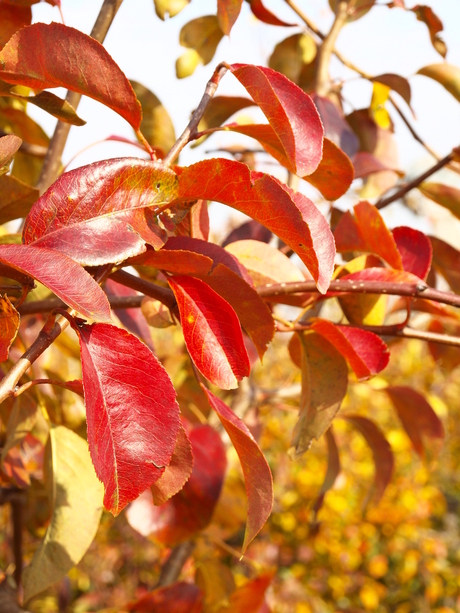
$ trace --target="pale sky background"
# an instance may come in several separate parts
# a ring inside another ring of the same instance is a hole
[[[175,76],[175,62],[184,50],[178,42],[180,28],[196,16],[216,13],[216,0],[195,0],[176,17],[163,22],[155,14],[153,0],[124,0],[105,42],[105,47],[128,77],[142,83],[158,96],[172,117],[177,135],[181,133],[201,96],[214,67],[221,61],[266,64],[275,44],[302,29],[300,20],[282,0],[264,0],[265,5],[284,21],[298,23],[300,27],[284,28],[263,24],[254,18],[247,3],[243,2],[242,12],[230,35],[222,40],[211,63],[197,68],[193,76],[178,81]],[[410,120],[422,138],[442,156],[460,144],[460,104],[442,87],[432,80],[414,73],[423,66],[443,62],[441,56],[432,48],[426,25],[416,20],[415,14],[379,5],[358,21],[348,24],[340,33],[337,45],[344,55],[365,71],[376,75],[393,71],[410,79],[412,94],[412,106],[416,116]],[[64,156],[64,163],[88,144],[113,134],[133,138],[133,133],[129,125],[113,112],[96,102],[84,97],[78,109],[79,115],[87,121],[86,127],[72,127]],[[448,47],[447,62],[460,67],[460,0],[432,0],[428,3],[443,22],[444,30],[441,34]],[[392,113],[400,155],[400,167],[410,175],[429,167],[433,162],[422,147],[414,141],[396,114]],[[334,77],[350,79],[342,91],[348,103],[346,112],[369,105],[372,91],[371,85],[335,61],[331,71]],[[66,24],[89,34],[102,2],[98,0],[62,0],[62,8]],[[107,143],[93,148],[76,158],[70,167],[76,167],[101,159],[122,156],[139,156],[139,149],[116,143]],[[298,0],[298,4],[324,33],[334,19],[327,0]],[[224,146],[230,142],[229,134],[213,135],[201,148],[184,150],[180,163],[186,165],[203,158],[205,150]],[[43,2],[33,7],[35,21],[59,21],[58,10]],[[227,74],[218,90],[219,94],[248,95],[232,75]],[[50,135],[54,128],[54,120],[40,110],[30,109],[32,113]],[[459,175],[445,173],[443,180],[458,184]],[[412,117],[404,102],[399,100],[406,115]],[[414,6],[416,1],[406,0],[406,6]]]

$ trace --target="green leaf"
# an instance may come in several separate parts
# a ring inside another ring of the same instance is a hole
[[[52,487],[52,517],[44,539],[36,552],[30,565],[24,572],[24,599],[27,601],[63,578],[72,567],[79,563],[93,540],[99,525],[102,509],[103,486],[97,479],[90,457],[86,441],[70,430],[62,426],[58,426],[50,431],[50,437],[47,450],[49,466],[52,472],[50,476]]]

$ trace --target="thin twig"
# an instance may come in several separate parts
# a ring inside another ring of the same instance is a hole
[[[115,281],[125,286],[140,292],[147,296],[154,298],[158,300],[170,309],[174,307],[176,303],[173,292],[169,288],[165,288],[135,276],[123,270],[119,270],[109,276]]]
[[[219,83],[228,68],[225,64],[219,64],[215,70],[211,78],[208,82],[205,91],[197,108],[193,113],[190,122],[164,159],[163,163],[168,166],[173,163],[183,148],[193,139],[200,121],[202,117],[217,89]]]
[[[21,316],[33,314],[47,313],[57,308],[64,308],[66,307],[65,303],[58,298],[50,298],[38,301],[25,303],[17,309]],[[107,296],[112,309],[120,309],[139,308],[144,297],[143,295],[135,295],[131,296]]]
[[[41,174],[37,186],[41,195],[56,179],[60,174],[61,159],[71,126],[70,124],[58,121],[45,158]],[[123,0],[104,0],[95,23],[90,36],[102,44],[115,16]],[[76,111],[82,95],[73,91],[68,91],[66,100]]]
[[[175,583],[179,577],[185,563],[192,553],[195,546],[194,542],[189,540],[177,545],[171,552],[168,558],[162,567],[160,576],[156,587],[163,587]]]
[[[325,96],[329,93],[330,87],[329,66],[332,52],[339,33],[346,22],[349,0],[340,0],[331,29],[323,41],[318,51],[316,62],[315,90],[318,95]]]

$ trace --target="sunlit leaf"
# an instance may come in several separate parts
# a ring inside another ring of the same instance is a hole
[[[110,321],[110,308],[106,295],[90,275],[77,263],[65,255],[50,249],[36,247],[31,245],[12,245],[0,245],[0,263],[26,274],[38,280],[52,291],[67,304],[86,317],[101,321]]]
[[[299,417],[293,435],[292,445],[295,449],[295,454],[300,455],[309,449],[313,439],[318,439],[327,430],[338,411],[345,396],[348,382],[348,371],[346,363],[341,354],[324,338],[315,332],[310,332],[300,336],[302,351],[301,365],[302,371],[302,392],[300,400]]]
[[[5,362],[8,358],[9,350],[16,337],[19,327],[19,315],[17,311],[6,295],[2,297],[0,294],[0,362]]]
[[[171,18],[177,15],[181,11],[189,4],[190,0],[154,0],[155,11],[156,11],[157,16],[164,21],[167,17]]]
[[[390,87],[377,81],[373,83],[373,90],[370,108],[373,118],[379,127],[383,128],[384,130],[388,130],[391,126],[391,118],[385,106],[390,94]]]
[[[389,87],[400,95],[409,107],[411,102],[411,90],[410,85],[408,80],[400,75],[391,73],[385,73],[372,78],[372,81],[375,82],[381,83]]]
[[[417,73],[421,75],[426,76],[436,81],[441,85],[449,92],[460,102],[460,68],[446,63],[439,64],[433,64],[419,69]]]
[[[71,568],[78,564],[93,540],[98,527],[102,511],[102,486],[96,477],[91,461],[86,441],[70,430],[62,426],[52,428],[50,432],[49,455],[51,485],[53,514],[44,539],[35,553],[31,563],[24,571],[24,600],[27,601],[64,577]]]
[[[407,433],[415,450],[422,459],[425,454],[425,446],[423,441],[423,437],[443,439],[445,434],[443,426],[441,421],[423,395],[412,388],[407,386],[390,386],[384,390],[388,395],[396,410],[403,426]]]
[[[21,145],[23,141],[18,137],[13,134],[8,135],[0,137],[0,168],[8,164],[12,159],[14,155]]]
[[[250,365],[244,343],[240,324],[236,314],[232,307],[203,281],[191,277],[181,276],[175,276],[167,279],[174,292],[181,316],[181,321],[186,345],[192,359],[199,371],[210,381],[223,389],[231,389],[237,387],[238,381],[249,375]]]
[[[292,81],[299,85],[299,80],[301,72],[305,64],[308,64],[314,60],[316,56],[317,48],[316,44],[312,37],[306,33],[299,33],[285,39],[276,45],[269,59],[269,67],[283,74]]]
[[[405,226],[401,226],[393,229],[392,233],[402,260],[403,269],[417,276],[422,279],[426,279],[431,267],[432,255],[432,249],[430,241],[426,235],[419,231]]]
[[[224,34],[219,24],[217,16],[213,15],[206,15],[192,20],[185,24],[180,31],[179,41],[182,46],[197,53],[201,62],[206,65],[212,60],[218,45]]]
[[[138,82],[131,80],[130,82],[137,97],[141,104],[143,113],[141,128],[142,133],[149,143],[155,149],[159,149],[165,156],[172,147],[176,140],[174,127],[171,119],[167,111],[155,94]]]
[[[269,466],[257,443],[245,424],[241,421],[225,403],[203,386],[212,407],[221,421],[239,457],[244,475],[247,497],[247,524],[242,548],[243,554],[251,542],[260,531],[271,513],[273,502],[273,480]]]
[[[135,130],[139,130],[142,117],[141,106],[127,78],[101,44],[89,36],[75,29],[56,23],[47,24],[36,23],[15,33],[0,53],[0,78],[9,83],[23,85],[37,90],[56,87],[64,87],[88,96],[104,104],[116,112],[129,122]]]
[[[164,503],[181,490],[190,477],[193,469],[194,462],[191,444],[182,425],[179,430],[174,451],[171,457],[171,461],[163,473],[157,481],[150,488],[153,498],[154,505],[160,505]]]
[[[347,11],[347,21],[351,22],[359,19],[369,12],[375,3],[376,0],[355,0],[350,6]],[[329,0],[329,4],[332,10],[336,13],[340,4],[340,0]]]
[[[75,109],[70,103],[47,91],[40,92],[33,96],[22,96],[10,91],[7,95],[12,98],[24,101],[38,107],[64,122],[71,124],[71,125],[82,126],[86,124],[86,122],[78,116]]]
[[[30,7],[24,6],[16,6],[7,2],[0,2],[0,22],[1,26],[0,31],[0,49],[3,48],[10,38],[16,31],[25,26],[30,25],[32,17],[32,13]]]
[[[94,266],[120,261],[145,251],[145,242],[149,242],[158,249],[165,242],[164,233],[142,209],[174,200],[177,188],[177,180],[174,172],[158,163],[145,161],[135,158],[121,158],[98,162],[71,171],[62,175],[43,195],[35,204],[26,220],[23,231],[23,239],[26,244],[56,249],[82,264]]]
[[[264,6],[262,0],[248,0],[251,8],[252,13],[261,21],[266,24],[284,27],[290,27],[298,24],[287,23],[281,20]]]
[[[379,427],[371,420],[359,415],[347,415],[343,418],[350,423],[362,434],[372,451],[375,467],[374,490],[374,500],[376,503],[380,500],[392,478],[394,470],[394,457],[390,445]]]
[[[220,27],[224,34],[229,35],[231,30],[239,15],[243,1],[244,0],[218,0],[217,5],[217,16]]]
[[[273,572],[266,572],[240,586],[231,594],[229,606],[225,606],[219,610],[219,613],[256,613],[263,612],[263,608],[265,601],[265,593],[269,586],[273,578]]]
[[[310,97],[295,84],[290,81],[283,75],[269,68],[244,64],[235,64],[230,67],[233,74],[246,89],[249,94],[265,115],[280,141],[286,156],[298,175],[303,176],[311,174],[318,166],[321,160],[324,130],[315,105]]]
[[[98,476],[105,486],[104,507],[116,515],[130,502],[159,478],[170,461],[174,450],[179,429],[179,408],[176,401],[176,393],[169,377],[161,364],[149,349],[135,337],[122,329],[106,324],[80,325],[79,332],[85,402],[87,414],[88,440],[91,456]]]

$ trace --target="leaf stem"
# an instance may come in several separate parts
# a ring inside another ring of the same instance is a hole
[[[42,170],[37,186],[41,195],[56,180],[60,173],[61,159],[71,126],[70,124],[58,121],[45,158]],[[95,23],[91,32],[90,36],[102,44],[117,12],[123,0],[104,0]],[[81,94],[71,91],[67,91],[66,101],[71,104],[76,111],[81,98]]]
[[[163,160],[164,165],[170,166],[175,160],[181,151],[189,142],[195,138],[198,125],[204,114],[204,113],[216,91],[220,81],[228,69],[227,64],[221,63],[216,68],[211,78],[208,82],[201,100],[197,108],[193,113],[189,123],[181,135]]]

